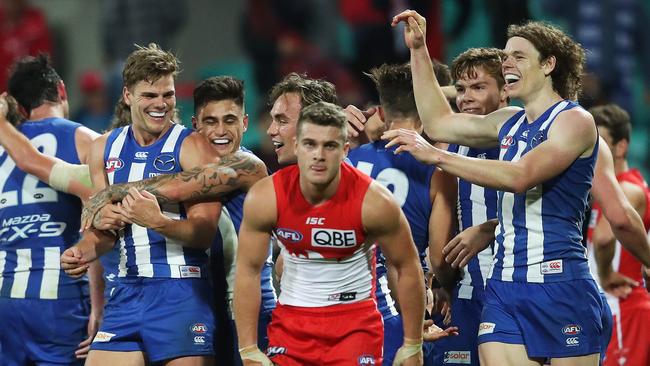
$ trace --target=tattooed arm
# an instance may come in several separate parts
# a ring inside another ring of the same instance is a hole
[[[174,174],[161,175],[150,179],[134,182],[112,185],[97,193],[84,207],[82,218],[82,228],[88,228],[100,219],[97,213],[104,205],[121,201],[128,193],[130,188],[147,191],[155,196],[160,205],[184,201],[205,201],[216,200],[237,189],[247,190],[260,179],[268,175],[265,164],[253,154],[239,151],[222,158],[217,162]]]

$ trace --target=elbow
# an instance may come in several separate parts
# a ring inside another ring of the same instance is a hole
[[[509,186],[506,187],[506,190],[517,194],[522,194],[526,192],[530,187],[531,189],[531,185],[530,183],[525,180],[527,179],[518,178],[520,179],[514,179]]]

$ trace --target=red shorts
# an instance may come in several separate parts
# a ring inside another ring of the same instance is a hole
[[[382,365],[383,325],[382,318],[372,298],[356,303],[313,308],[290,306],[278,303],[272,314],[272,320],[268,327],[269,346],[266,353],[274,363],[281,366],[334,365]]]
[[[625,300],[619,302],[620,306],[620,314],[614,314],[613,330],[612,335],[607,351],[603,366],[645,366],[650,365],[650,320],[650,302],[646,293],[639,300],[631,295]]]

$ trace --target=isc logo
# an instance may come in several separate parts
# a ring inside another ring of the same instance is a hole
[[[310,225],[323,225],[324,223],[325,218],[313,217],[308,217],[306,220],[305,224]]]
[[[324,229],[317,228],[319,229],[312,229],[311,234],[311,238],[312,246],[319,247],[347,248],[356,246],[356,238],[354,230],[346,230]]]
[[[119,170],[124,166],[124,162],[119,158],[111,158],[106,161],[105,168],[106,172],[109,173]]]
[[[303,236],[300,232],[289,229],[283,228],[279,228],[275,230],[276,235],[280,238],[286,241],[293,242],[298,242],[302,240]]]

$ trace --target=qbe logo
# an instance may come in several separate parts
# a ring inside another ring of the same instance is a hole
[[[571,337],[566,339],[566,345],[569,346],[579,346],[579,338],[577,337]]]
[[[375,359],[374,356],[370,355],[362,355],[358,357],[358,365],[376,365]]]
[[[448,364],[471,364],[471,355],[469,351],[448,351],[444,353],[444,358],[443,363]]]
[[[124,165],[124,162],[119,158],[109,158],[106,162],[105,167],[106,173],[110,173],[122,169]]]
[[[348,248],[356,246],[356,236],[354,230],[341,230],[329,229],[313,228],[311,232],[311,240],[312,246],[317,247],[340,248]]]

